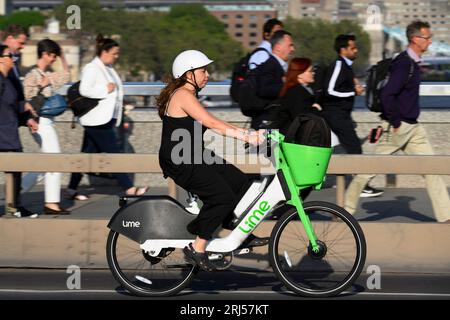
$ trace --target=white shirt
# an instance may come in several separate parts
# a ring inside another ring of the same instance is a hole
[[[263,63],[269,59],[270,55],[268,54],[272,52],[270,41],[269,43],[267,40],[263,40],[261,44],[257,47],[267,50],[267,52],[263,50],[261,50],[257,52],[252,55],[251,56],[249,60],[249,68],[252,69],[256,68],[259,65]]]
[[[351,60],[344,56],[341,56],[347,64],[347,65],[352,66],[352,64],[355,62]]]
[[[284,71],[286,73],[288,69],[288,63],[274,54],[272,54],[273,58],[274,56],[280,64]]]
[[[97,126],[108,123],[113,118],[117,119],[116,126],[119,126],[121,122],[123,99],[123,92],[122,83],[119,76],[112,67],[108,67],[97,57],[83,68],[80,85],[80,93],[81,95],[89,98],[100,99],[98,105],[81,117],[79,119],[81,125],[86,126]],[[108,93],[107,85],[112,82],[116,84],[116,89]]]
[[[116,89],[117,88],[121,85],[121,80],[116,77],[117,73],[115,73],[113,67],[110,65],[105,65],[107,71],[109,76],[114,84],[116,85]],[[113,118],[118,119],[119,115],[119,112],[121,112],[121,103],[119,95],[116,95],[116,104],[114,113]]]

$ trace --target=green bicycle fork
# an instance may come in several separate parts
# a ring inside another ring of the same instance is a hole
[[[291,199],[287,203],[294,206],[297,210],[298,215],[304,227],[310,243],[312,247],[313,252],[317,253],[320,249],[317,243],[317,236],[309,218],[306,214],[303,207],[302,201],[299,195],[300,191],[293,182],[291,177],[290,172],[286,172],[282,171],[285,177],[291,194]]]
[[[303,207],[302,201],[299,195],[302,188],[299,188],[296,184],[292,176],[291,171],[286,161],[285,157],[283,153],[278,146],[274,149],[275,153],[275,156],[277,160],[277,169],[283,170],[282,171],[289,189],[291,195],[291,199],[287,203],[295,207],[307,235],[312,248],[312,251],[316,253],[320,250],[319,246],[317,243],[317,236],[309,218],[306,214]]]

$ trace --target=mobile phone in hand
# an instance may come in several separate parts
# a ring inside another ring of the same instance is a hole
[[[369,142],[372,143],[376,143],[380,138],[382,134],[382,128],[383,127],[379,126],[375,128],[372,128],[369,135]]]

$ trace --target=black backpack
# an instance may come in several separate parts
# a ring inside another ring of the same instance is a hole
[[[370,111],[380,113],[382,112],[381,92],[384,87],[388,82],[389,78],[390,71],[393,61],[397,58],[388,58],[380,61],[375,65],[371,66],[367,72],[365,94],[365,98],[366,106]],[[407,80],[404,85],[405,86],[411,78],[413,74],[414,70],[414,61],[410,59],[411,63],[409,73]]]
[[[255,53],[259,51],[265,51],[269,53],[266,49],[259,47],[254,50],[243,57],[236,63],[232,71],[231,83],[230,90],[230,96],[234,102],[239,102],[240,87],[243,82],[248,76],[250,70],[249,65],[249,61],[251,56]]]
[[[329,65],[321,64],[319,65],[314,66],[314,83],[312,84],[312,88],[314,92],[316,102],[320,105],[322,106],[324,101],[327,90],[328,83],[326,82],[328,69]]]
[[[280,132],[285,135],[285,142],[318,147],[322,147],[331,148],[331,131],[325,120],[321,117],[310,113],[304,114],[300,114],[296,116],[289,126],[287,130],[280,129]]]
[[[254,118],[260,116],[270,108],[270,100],[265,99],[261,98],[257,95],[258,75],[258,68],[250,70],[247,78],[240,83],[239,94],[238,93],[239,101],[239,107],[243,115]]]
[[[80,117],[84,115],[97,106],[100,99],[87,98],[81,95],[79,91],[80,80],[70,86],[68,89],[66,98],[67,100],[68,106],[73,112],[75,117]]]

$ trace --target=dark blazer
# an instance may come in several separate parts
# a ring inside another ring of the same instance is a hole
[[[340,55],[337,60],[328,67],[324,84],[324,98],[322,107],[325,109],[338,109],[348,111],[352,111],[355,97],[354,74],[352,68]]]
[[[11,82],[15,88],[18,96],[18,100],[21,101],[25,100],[24,95],[22,83],[20,79],[16,75],[13,68],[9,71],[8,76],[8,78]],[[18,64],[19,66],[20,60],[20,56],[14,63],[14,65],[18,72],[19,72],[19,69]],[[20,77],[20,73],[19,73],[19,77]]]
[[[278,98],[280,92],[283,86],[283,78],[285,73],[282,67],[276,58],[272,54],[268,60],[260,65],[255,69],[257,73],[258,82],[257,87],[257,95],[262,98],[270,100],[274,100]]]
[[[19,118],[26,122],[31,116],[30,112],[24,112],[24,101],[19,101],[19,96],[15,87],[8,77],[4,77],[0,72],[0,81],[2,89],[0,99],[0,151],[21,151],[22,147],[20,142],[18,129],[19,123]]]
[[[23,87],[22,83],[20,79],[20,69],[19,67],[21,55],[20,57],[20,53],[14,63],[16,69],[19,74],[19,78],[17,77],[15,71],[14,73],[14,69],[11,69],[8,74],[8,78],[14,87],[17,94],[17,99],[21,104],[25,100]],[[20,113],[19,116],[19,126],[26,126],[26,122],[29,118],[29,114],[27,113]]]
[[[315,98],[313,93],[309,92],[303,85],[300,84],[296,86],[289,89],[284,96],[280,99],[281,107],[278,116],[278,120],[277,122],[280,129],[287,129],[294,118],[301,113],[313,113],[317,114],[319,113],[317,109],[312,107],[315,102]]]

